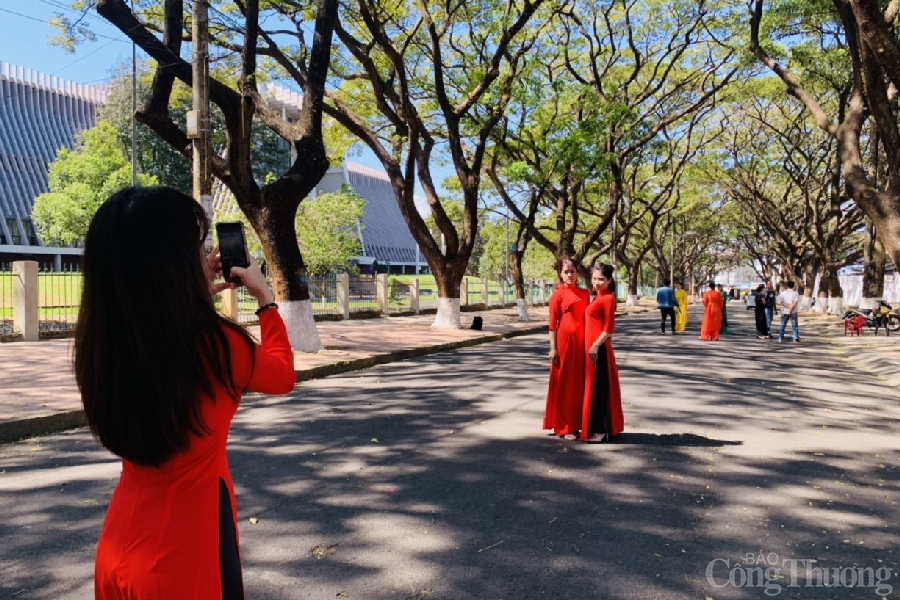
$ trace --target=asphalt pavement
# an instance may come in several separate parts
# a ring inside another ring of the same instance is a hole
[[[754,339],[750,314],[732,310],[730,335],[715,343],[697,340],[697,318],[686,335],[659,336],[656,315],[638,315],[619,320],[614,343],[622,380],[626,429],[613,443],[592,445],[550,437],[540,429],[547,384],[547,335],[518,337],[301,383],[288,397],[249,396],[233,424],[229,453],[237,495],[246,598],[251,599],[468,600],[541,600],[546,598],[714,600],[745,598],[872,599],[899,585],[898,464],[900,456],[896,391],[887,381],[861,374],[834,335],[834,322],[810,320],[799,345]],[[74,600],[91,599],[93,551],[120,467],[82,428],[0,447],[0,598]],[[837,569],[838,586],[825,587],[821,569]]]

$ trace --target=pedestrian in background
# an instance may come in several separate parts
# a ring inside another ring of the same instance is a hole
[[[615,290],[614,271],[612,265],[600,265],[592,269],[592,286],[596,292],[596,296],[587,309],[585,315],[586,326],[585,343],[590,362],[587,366],[582,421],[582,439],[589,443],[599,443],[625,430],[618,370],[611,340],[615,329]]]
[[[724,290],[724,286],[722,284],[718,284],[717,287],[718,292],[722,295],[722,321],[720,330],[720,334],[724,335],[728,334],[727,306],[728,302],[728,293]]]
[[[764,297],[765,301],[765,311],[767,322],[767,328],[771,336],[771,331],[777,295],[771,281],[768,281]]]
[[[768,327],[768,323],[766,314],[765,299],[765,288],[763,284],[759,284],[754,291],[754,313],[757,339],[766,339],[770,337],[770,331]]]
[[[675,293],[672,287],[669,280],[664,280],[663,286],[658,289],[657,294],[657,302],[661,315],[661,334],[665,336],[667,318],[670,318],[670,329],[673,334],[675,333],[675,308],[676,302]]]
[[[685,331],[688,318],[687,312],[688,306],[688,298],[681,282],[677,282],[675,291],[676,305],[676,331],[681,332]]]
[[[577,269],[572,258],[563,258],[556,264],[559,282],[549,301],[550,374],[543,429],[552,429],[555,435],[575,440],[581,428],[582,407],[584,392],[586,352],[584,343],[585,329],[584,313],[590,300],[589,290],[577,288]]]
[[[794,342],[800,342],[799,331],[798,327],[799,295],[794,289],[794,281],[788,281],[786,287],[777,298],[777,304],[781,311],[781,323],[779,333],[779,342],[783,342],[786,325],[790,320],[792,337]]]
[[[110,501],[96,553],[94,586],[96,600],[134,598],[157,600],[241,599],[243,595],[235,496],[226,454],[229,428],[244,390],[284,394],[295,387],[294,359],[285,327],[265,279],[252,259],[249,267],[230,270],[258,301],[262,343],[257,345],[242,327],[217,314],[212,294],[235,284],[212,281],[222,272],[217,249],[207,258],[202,247],[210,225],[200,204],[173,188],[128,188],[113,194],[94,215],[85,238],[82,297],[74,344],[74,368],[88,426],[95,437],[110,451],[122,458],[122,474]]]
[[[701,332],[700,339],[707,341],[718,341],[722,323],[722,294],[716,290],[716,285],[712,280],[708,284],[708,290],[704,294],[702,300],[704,307],[704,315],[701,327]]]

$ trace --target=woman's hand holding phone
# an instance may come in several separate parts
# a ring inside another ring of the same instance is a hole
[[[211,294],[215,295],[227,289],[235,289],[238,284],[224,281],[218,282],[214,281],[222,276],[222,265],[219,248],[215,246],[209,255],[204,256],[205,270]]]
[[[249,257],[250,266],[245,268],[236,266],[231,267],[231,277],[238,277],[249,293],[256,298],[260,306],[274,302],[274,296],[268,285],[265,277],[260,270],[258,265],[253,257]]]

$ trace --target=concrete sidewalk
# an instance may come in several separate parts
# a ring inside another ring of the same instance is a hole
[[[900,388],[900,332],[888,336],[883,328],[876,337],[872,329],[864,328],[862,336],[845,335],[843,321],[838,316],[816,314],[809,316],[812,325],[828,333],[827,338],[831,343],[835,354],[861,373],[875,378],[895,389]],[[803,328],[801,324],[801,336]]]
[[[463,326],[468,326],[476,315],[483,318],[483,330],[436,330],[431,328],[434,314],[404,317],[387,317],[374,319],[318,322],[318,331],[326,350],[313,354],[295,353],[295,367],[298,381],[304,381],[419,356],[500,340],[506,338],[543,332],[548,330],[548,309],[544,307],[529,307],[530,322],[519,322],[515,307],[462,313]],[[78,392],[71,369],[71,338],[36,342],[0,343],[0,443],[60,430],[85,425]],[[620,315],[651,310],[648,306],[628,307],[620,305]],[[258,328],[250,327],[251,333],[258,336]]]

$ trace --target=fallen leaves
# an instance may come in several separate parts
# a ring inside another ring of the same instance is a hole
[[[311,553],[312,557],[318,560],[329,556],[337,552],[338,544],[334,544],[329,546],[321,545],[312,548]]]

